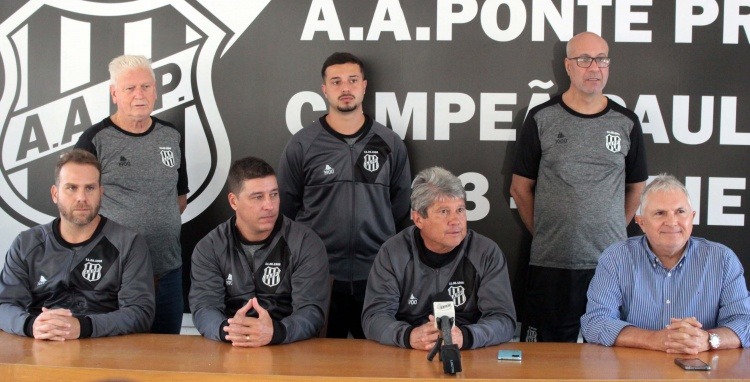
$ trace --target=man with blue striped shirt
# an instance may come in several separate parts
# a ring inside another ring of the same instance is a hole
[[[750,298],[743,274],[743,268],[734,252],[722,244],[691,236],[694,215],[687,191],[675,177],[661,173],[645,188],[641,197],[641,215],[635,217],[645,235],[614,244],[605,250],[601,257],[587,294],[588,300],[586,312],[581,318],[582,334],[587,341],[604,345],[642,348],[675,353],[695,354],[712,349],[750,347]]]

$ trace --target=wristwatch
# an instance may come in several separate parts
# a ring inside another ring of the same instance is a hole
[[[720,347],[721,341],[720,337],[715,333],[709,332],[708,342],[711,349],[717,349]]]

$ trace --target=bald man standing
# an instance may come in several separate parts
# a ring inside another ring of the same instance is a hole
[[[604,96],[603,91],[608,79],[610,63],[608,43],[602,38],[590,31],[573,36],[567,44],[564,63],[570,82],[569,90],[530,110],[520,135],[510,191],[518,207],[520,217],[526,227],[533,234],[521,334],[523,342],[576,342],[580,328],[580,318],[586,307],[586,293],[602,251],[610,245],[627,237],[626,228],[637,210],[639,196],[647,179],[646,160],[640,123],[634,113]]]

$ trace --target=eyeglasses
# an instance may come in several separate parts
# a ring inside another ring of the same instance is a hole
[[[595,60],[597,65],[599,68],[605,68],[609,66],[610,62],[610,57],[594,57],[594,58],[586,56],[581,56],[579,57],[565,58],[571,60],[575,60],[578,67],[585,68],[589,68],[592,64]]]

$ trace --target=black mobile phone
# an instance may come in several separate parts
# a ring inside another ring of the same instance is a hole
[[[678,358],[674,360],[675,364],[679,365],[682,369],[687,370],[698,370],[700,371],[711,370],[711,366],[707,364],[701,360],[697,358]]]

